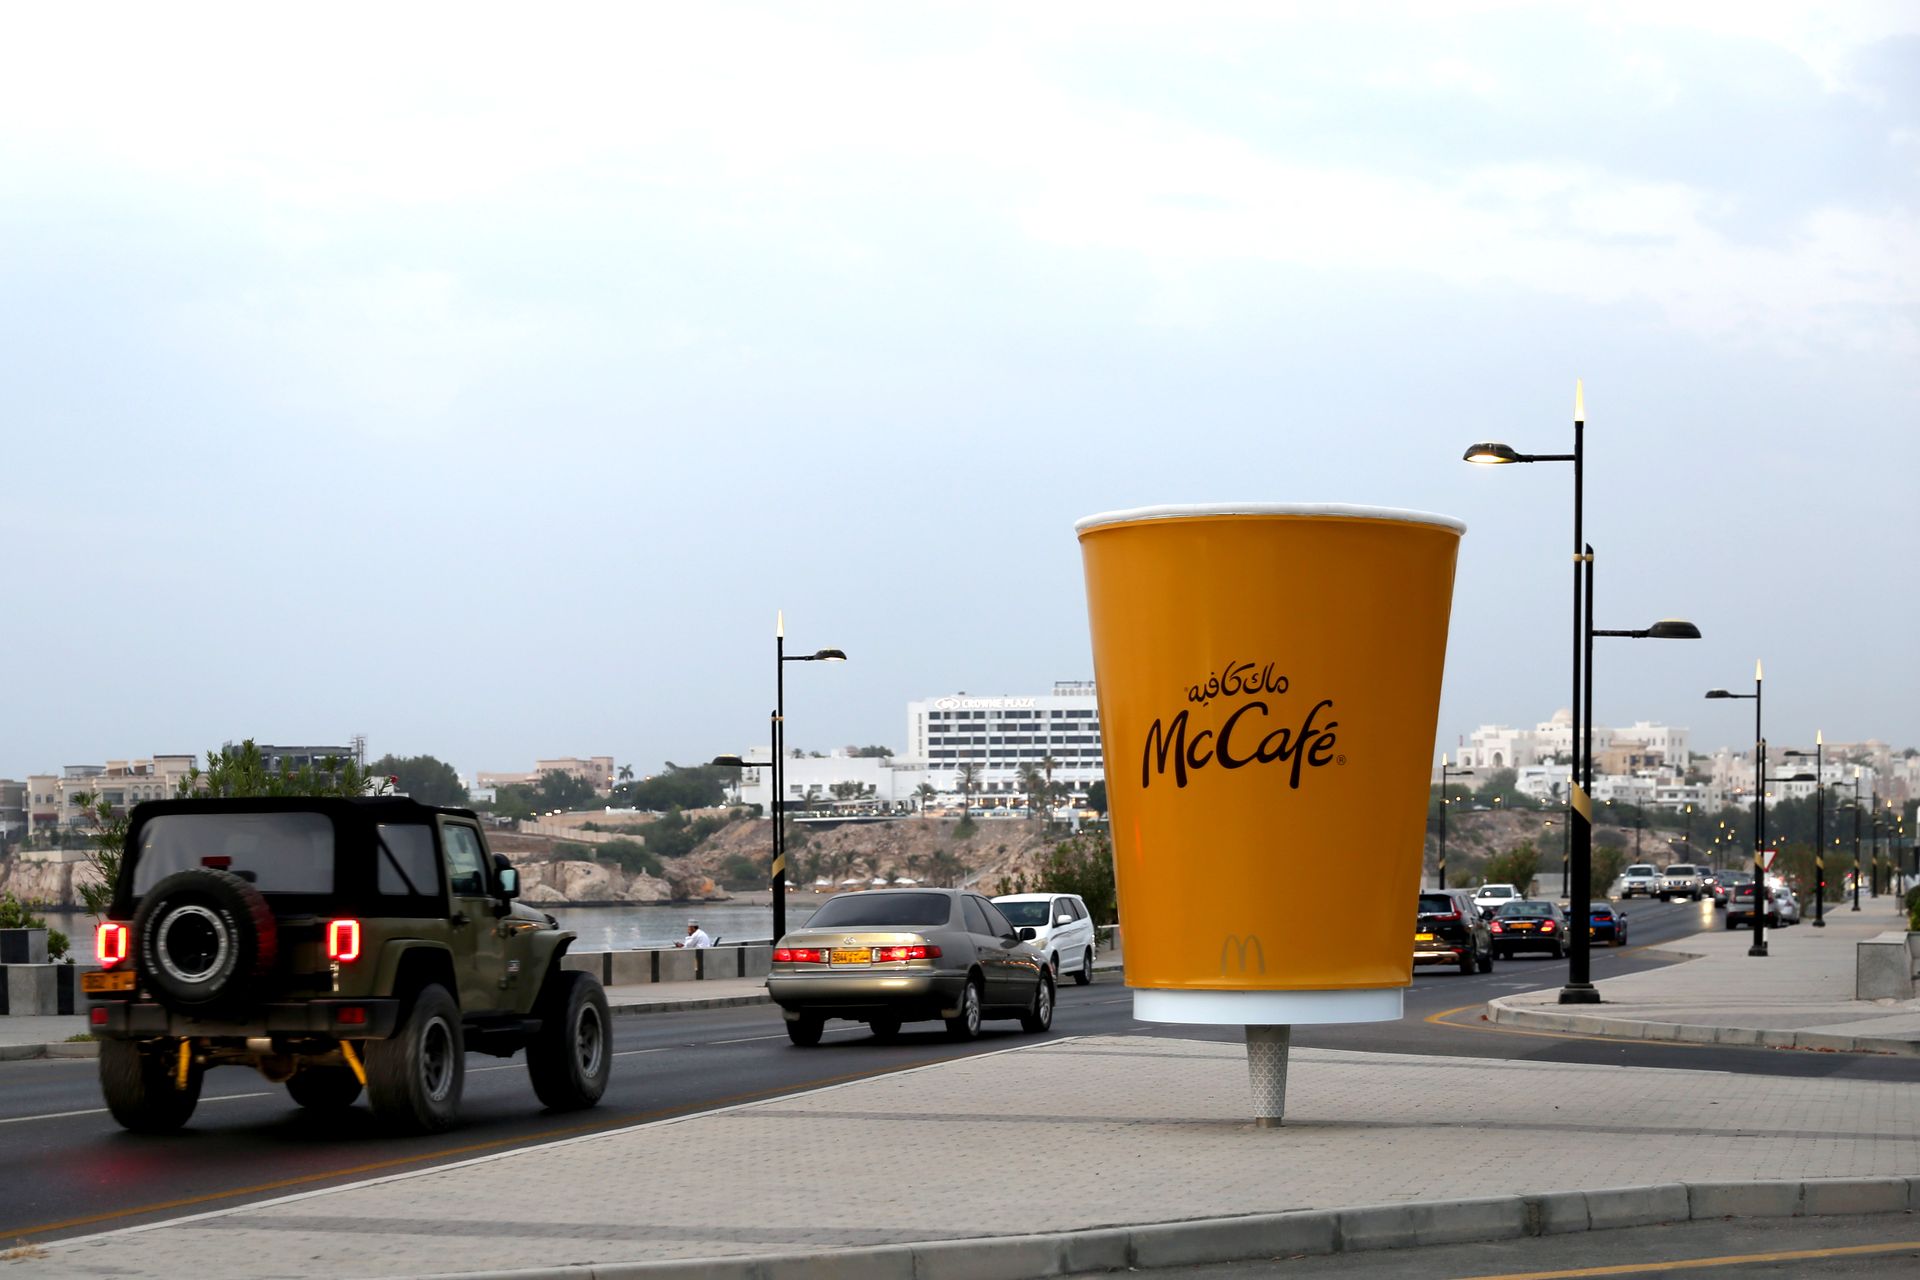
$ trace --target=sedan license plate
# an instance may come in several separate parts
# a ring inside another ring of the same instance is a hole
[[[830,953],[830,963],[838,965],[843,964],[861,964],[870,963],[872,954],[871,948],[856,948],[852,949],[833,949]]]
[[[1434,935],[1430,933],[1416,933],[1415,938],[1415,942],[1430,942],[1434,941]]]
[[[1516,923],[1510,926],[1514,930],[1522,932],[1531,932],[1534,926],[1529,923]]]
[[[135,975],[131,970],[118,972],[90,972],[81,974],[81,990],[86,993],[101,992],[132,991],[135,986]]]

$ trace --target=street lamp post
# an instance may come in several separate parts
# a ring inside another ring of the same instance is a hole
[[[1823,906],[1826,884],[1824,859],[1826,843],[1824,833],[1824,797],[1826,786],[1823,767],[1823,731],[1816,730],[1816,750],[1812,754],[1815,761],[1816,835],[1815,852],[1816,892],[1816,916],[1813,927],[1825,927]],[[1808,753],[1797,751],[1785,752],[1788,757],[1805,758]]]
[[[1853,824],[1854,886],[1852,912],[1860,912],[1861,867],[1860,862],[1860,788],[1862,769],[1856,765],[1854,771],[1854,779],[1851,788],[1854,792],[1852,804],[1854,819]]]
[[[1581,701],[1583,640],[1582,583],[1585,564],[1583,551],[1584,411],[1583,384],[1577,380],[1574,413],[1574,446],[1572,454],[1523,454],[1500,442],[1487,442],[1472,444],[1463,455],[1465,461],[1488,464],[1572,462],[1574,483],[1573,520],[1572,655],[1572,743],[1578,765],[1584,720]],[[1591,840],[1591,806],[1586,789],[1591,785],[1590,743],[1584,778],[1576,778],[1570,784],[1569,819],[1575,881],[1590,880]],[[1590,984],[1570,981],[1559,996],[1562,1003],[1598,1003],[1598,993]],[[1575,930],[1576,937],[1584,937],[1584,930]]]
[[[1440,816],[1438,872],[1438,888],[1444,890],[1446,886],[1446,839],[1447,793],[1448,777],[1453,776],[1471,776],[1475,771],[1469,768],[1449,769],[1447,755],[1443,753],[1441,771]]]
[[[1751,694],[1735,694],[1723,689],[1710,690],[1704,696],[1709,699],[1750,699],[1756,702],[1755,768],[1756,782],[1754,798],[1755,814],[1755,841],[1753,857],[1755,892],[1753,919],[1754,940],[1748,952],[1750,956],[1767,956],[1768,952],[1765,936],[1764,910],[1767,893],[1764,859],[1765,805],[1765,763],[1766,749],[1763,733],[1763,671],[1761,662],[1756,660],[1755,691]]]
[[[810,655],[785,655],[784,650],[784,612],[776,611],[776,707],[772,714],[772,794],[770,810],[773,826],[773,845],[770,876],[773,942],[777,942],[786,931],[786,865],[783,815],[784,785],[784,665],[790,662],[845,662],[846,654],[840,649],[821,649]],[[748,764],[737,756],[720,756],[711,761],[714,765],[739,768]]]
[[[1569,981],[1560,998],[1565,1003],[1598,1003],[1598,994],[1590,980],[1590,949],[1592,888],[1590,848],[1575,859],[1573,891],[1569,898],[1570,914],[1576,910],[1584,927],[1574,927],[1569,954]],[[1585,545],[1585,671],[1584,710],[1590,728],[1593,704],[1593,641],[1597,636],[1636,639],[1650,638],[1674,640],[1701,638],[1697,625],[1681,619],[1662,619],[1646,628],[1634,630],[1610,630],[1593,628],[1593,596],[1597,562],[1591,545]],[[1591,782],[1591,733],[1583,745],[1583,774]],[[1640,833],[1644,823],[1644,806],[1636,806],[1636,859],[1639,855]],[[1568,992],[1593,992],[1590,999],[1579,996],[1569,1000]]]

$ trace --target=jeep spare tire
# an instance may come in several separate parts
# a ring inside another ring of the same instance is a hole
[[[134,946],[142,981],[163,1005],[180,1011],[201,1012],[246,1001],[260,978],[272,970],[277,952],[276,921],[263,895],[252,885],[227,871],[210,868],[189,868],[166,877],[145,895],[133,921]]]

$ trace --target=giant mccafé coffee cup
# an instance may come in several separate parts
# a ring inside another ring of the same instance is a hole
[[[1397,1019],[1412,967],[1412,927],[1421,879],[1431,763],[1461,522],[1443,516],[1362,506],[1241,505],[1156,507],[1091,516],[1076,525],[1083,555],[1128,983],[1135,991],[1135,1015],[1155,1021],[1278,1024]]]

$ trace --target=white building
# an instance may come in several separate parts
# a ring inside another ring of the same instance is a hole
[[[1025,765],[1051,772],[1052,780],[1069,784],[1077,794],[1105,776],[1097,703],[1093,681],[1057,681],[1049,695],[976,697],[962,693],[911,702],[907,705],[908,756],[925,764],[927,779],[942,793],[958,792],[961,767],[970,763],[977,769],[977,789],[987,794],[1021,792],[1020,773]]]
[[[917,788],[929,779],[920,761],[889,757],[853,756],[841,748],[825,756],[800,756],[787,758],[784,768],[785,802],[788,809],[804,807],[809,801],[871,803],[890,810],[917,806]],[[745,755],[737,794],[743,803],[760,805],[765,813],[771,801],[773,777],[768,755],[763,751]]]

